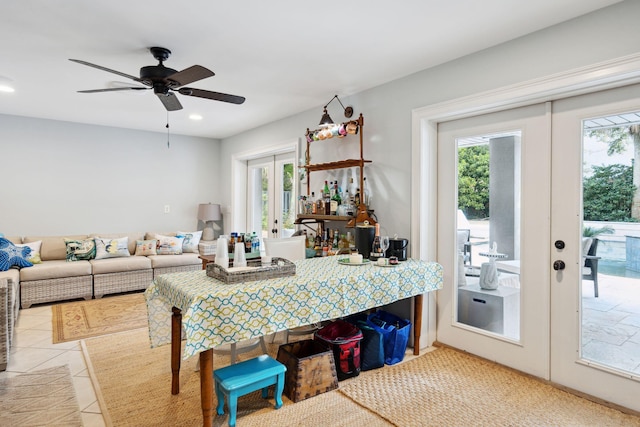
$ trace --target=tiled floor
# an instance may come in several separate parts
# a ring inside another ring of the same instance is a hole
[[[84,427],[100,427],[105,425],[96,397],[91,380],[87,371],[83,355],[79,341],[75,341],[57,344],[52,344],[52,310],[50,305],[44,305],[20,311],[7,370],[0,373],[0,378],[18,375],[25,372],[34,371],[55,366],[68,365],[72,374],[76,395],[81,412]]]
[[[600,275],[600,287],[599,298],[593,298],[593,282],[583,281],[584,332],[583,341],[583,351],[586,356],[618,368],[628,370],[640,375],[640,280],[627,279],[614,276]],[[85,363],[79,341],[56,344],[52,344],[52,312],[50,304],[40,306],[20,311],[7,371],[0,372],[0,378],[17,375],[21,373],[67,364],[71,371],[84,425],[88,427],[97,427],[105,425]]]
[[[599,298],[594,298],[593,282],[587,280],[583,281],[583,316],[582,321],[583,327],[582,348],[584,357],[611,367],[634,373],[640,377],[640,279],[636,279],[599,274]]]

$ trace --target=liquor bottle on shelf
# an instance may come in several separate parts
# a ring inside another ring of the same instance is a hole
[[[325,180],[324,182],[324,186],[322,192],[323,192],[323,196],[326,197],[326,195],[329,195],[330,198],[330,187],[329,189],[328,181]]]
[[[354,204],[356,208],[361,204],[361,196],[360,189],[356,187],[356,191],[354,197]]]
[[[315,195],[315,191],[311,193],[311,198],[309,202],[309,206],[311,207],[311,214],[316,214],[317,212],[317,207]]]
[[[324,211],[319,213],[322,213],[326,215],[330,215],[331,213],[331,202],[330,193],[331,192],[327,191],[323,193],[323,205]],[[327,181],[325,181],[325,188],[328,189]]]
[[[350,179],[348,190],[351,196],[353,197],[355,194],[356,188],[356,184],[354,183],[354,179],[352,176]]]
[[[332,215],[336,215],[338,210],[338,208],[342,202],[338,189],[337,182],[334,184],[334,188],[333,197],[331,198],[330,205],[330,212]]]

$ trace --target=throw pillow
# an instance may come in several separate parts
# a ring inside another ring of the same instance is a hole
[[[121,257],[126,257],[130,256],[128,248],[128,235],[117,239],[94,237],[96,252],[95,259],[101,259]]]
[[[0,271],[6,271],[13,266],[16,266],[20,268],[27,267],[31,267],[33,264],[27,259],[32,249],[28,247],[18,247],[6,238],[0,238]]]
[[[42,263],[40,254],[40,250],[42,242],[41,240],[36,241],[24,244],[16,244],[17,247],[28,247],[32,250],[27,259],[33,264],[38,264]]]
[[[184,232],[178,231],[176,236],[183,236],[184,238],[183,244],[182,248],[184,253],[199,253],[198,245],[201,239],[202,235],[202,231],[190,232]]]
[[[185,237],[157,235],[155,237],[157,240],[157,255],[178,255],[183,253],[182,246]]]
[[[135,255],[138,256],[157,255],[157,249],[156,251],[157,243],[157,239],[152,239],[150,240],[136,240],[136,248]]]
[[[65,238],[66,252],[66,260],[70,262],[72,261],[87,260],[94,259],[96,254],[96,249],[94,239],[82,239],[84,240],[69,239]]]

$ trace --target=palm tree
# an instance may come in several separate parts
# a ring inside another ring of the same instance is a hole
[[[631,217],[640,221],[640,167],[636,167],[640,162],[640,123],[628,126],[616,127],[596,129],[589,132],[589,136],[595,137],[600,141],[608,144],[607,155],[624,152],[627,143],[632,141],[634,154],[633,163],[633,184],[635,188],[631,209]]]

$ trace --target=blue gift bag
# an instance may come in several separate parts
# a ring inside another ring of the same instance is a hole
[[[406,350],[411,328],[411,322],[407,319],[403,319],[393,314],[383,311],[378,311],[369,315],[367,319],[367,323],[376,330],[382,333],[384,345],[385,363],[391,365],[398,363],[403,360]]]
[[[385,363],[384,344],[382,333],[370,326],[367,322],[367,313],[360,313],[347,317],[345,320],[359,328],[363,334],[363,338],[361,342],[360,361],[361,359],[361,370],[363,371],[375,369],[383,367]]]

